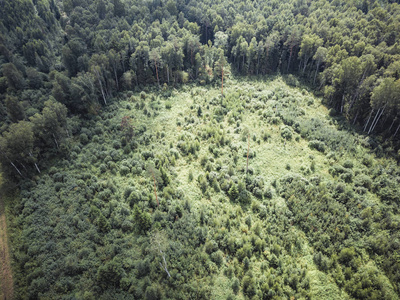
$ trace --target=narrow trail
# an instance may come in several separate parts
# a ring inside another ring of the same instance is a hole
[[[1,284],[0,293],[0,299],[5,300],[9,300],[13,299],[13,280],[11,264],[10,260],[8,240],[7,231],[7,226],[5,213],[4,204],[0,198],[0,286]]]

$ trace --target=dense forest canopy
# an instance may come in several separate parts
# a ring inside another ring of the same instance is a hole
[[[400,85],[400,47],[399,43],[400,25],[400,5],[389,1],[206,1],[161,1],[101,0],[95,1],[20,0],[1,2],[0,58],[2,63],[0,80],[2,128],[2,159],[17,173],[22,173],[21,166],[39,171],[34,165],[41,157],[48,156],[69,132],[63,116],[47,115],[47,125],[53,127],[47,133],[53,141],[43,136],[45,102],[50,101],[68,108],[68,115],[93,116],[121,91],[140,90],[147,85],[166,87],[189,82],[207,84],[220,81],[230,74],[242,75],[295,74],[323,95],[327,104],[353,124],[357,124],[366,134],[381,134],[386,142],[385,147],[398,149]],[[15,136],[18,128],[10,125],[21,121],[19,127],[32,132],[32,143],[26,146],[13,144],[7,137]]]
[[[0,159],[2,173],[8,185],[18,188],[20,195],[11,203],[13,252],[17,299],[172,299],[311,299],[398,299],[400,292],[400,171],[398,167],[400,140],[400,8],[398,1],[342,0],[222,1],[200,0],[2,0],[0,4]]]

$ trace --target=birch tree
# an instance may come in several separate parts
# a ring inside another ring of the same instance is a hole
[[[168,239],[167,234],[163,231],[154,230],[151,234],[150,236],[151,250],[156,257],[158,256],[160,261],[159,262],[160,265],[163,270],[167,273],[168,277],[172,277],[171,276],[168,270],[167,261],[166,256],[167,258],[167,252],[169,247],[169,243]]]

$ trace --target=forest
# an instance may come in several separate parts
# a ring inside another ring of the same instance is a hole
[[[0,202],[5,205],[13,278],[13,299],[400,299],[400,3],[392,0],[252,0],[93,0],[2,0],[0,6]],[[0,297],[6,289],[0,281]]]

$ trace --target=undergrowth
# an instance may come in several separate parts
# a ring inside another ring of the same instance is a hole
[[[321,101],[304,88],[291,88],[279,77],[264,81],[228,80],[222,97],[219,88],[189,85],[176,89],[124,93],[103,112],[84,122],[70,147],[69,154],[33,180],[24,182],[19,198],[13,208],[15,232],[13,242],[18,298],[109,299],[137,298],[156,299],[279,299],[283,298],[308,299],[313,298],[336,299],[397,299],[400,286],[398,242],[400,225],[399,212],[399,170],[396,163],[388,158],[376,158],[367,138],[352,131],[342,130],[340,120],[331,117]]]

